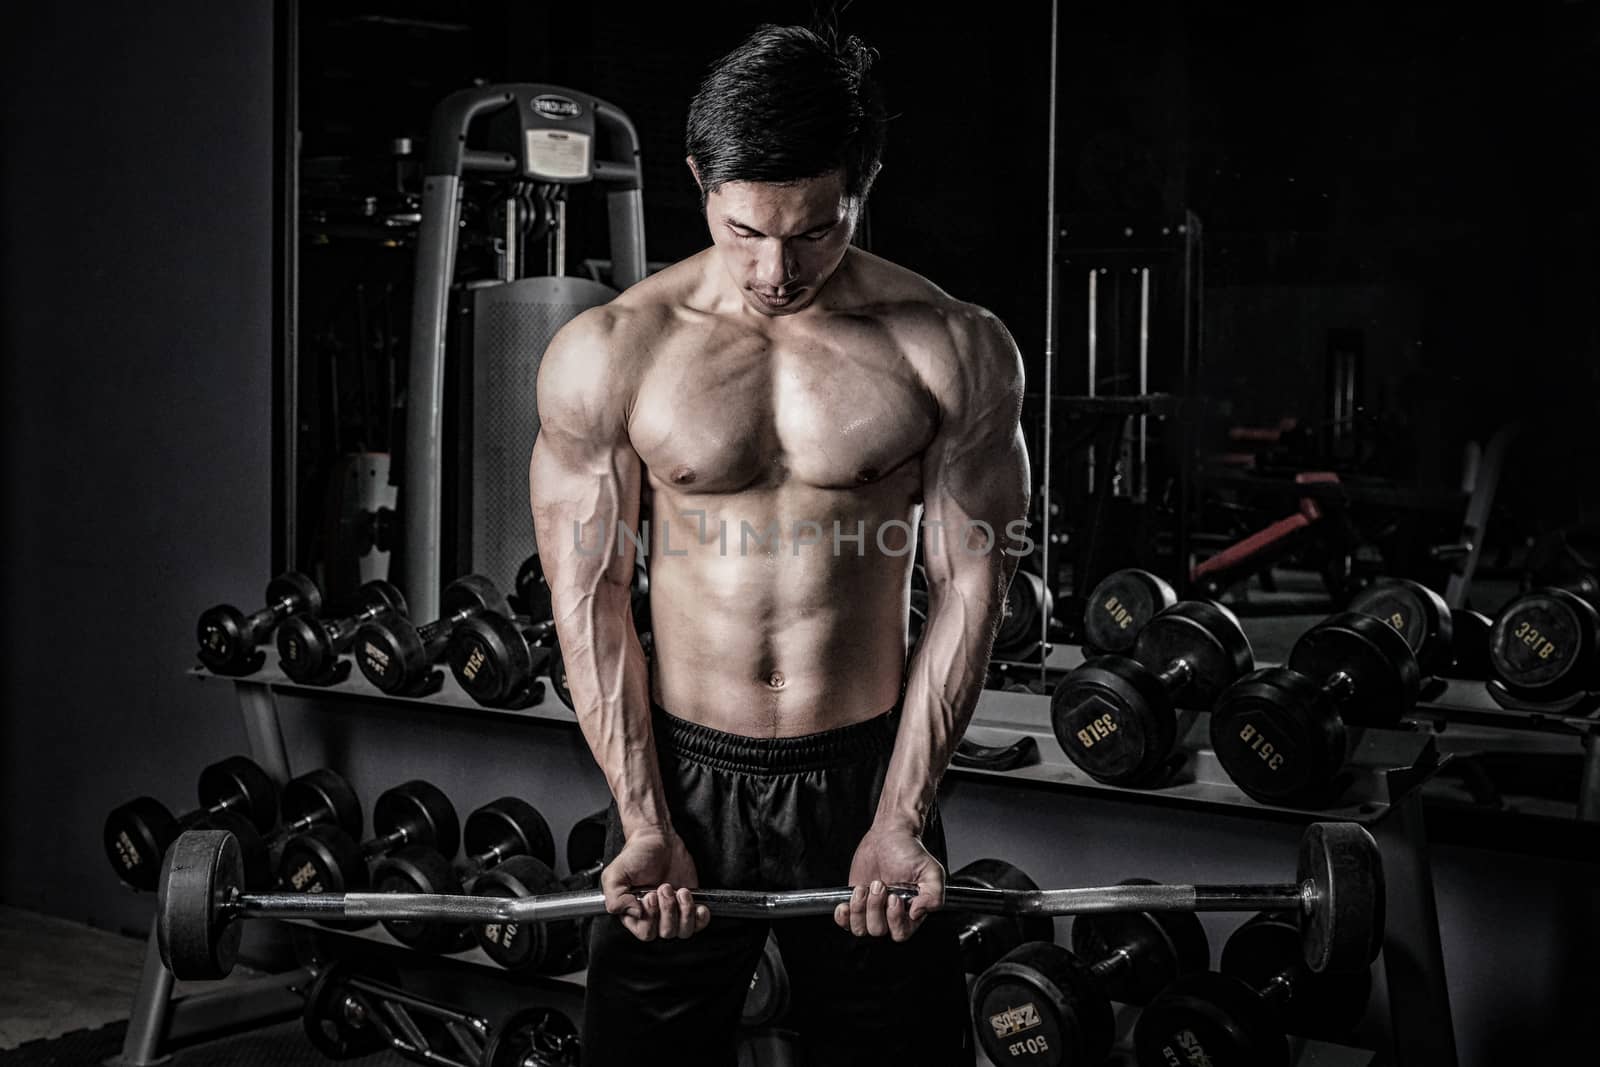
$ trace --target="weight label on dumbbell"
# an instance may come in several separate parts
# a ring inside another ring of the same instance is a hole
[[[1118,597],[1112,595],[1102,605],[1103,610],[1117,628],[1121,630],[1128,630],[1134,622],[1134,614],[1119,601]]]
[[[1105,740],[1118,730],[1118,725],[1111,713],[1107,712],[1076,732],[1076,737],[1083,748],[1088,749],[1093,747],[1097,742]]]
[[[1213,1060],[1206,1052],[1199,1038],[1191,1031],[1185,1030],[1173,1036],[1173,1043],[1164,1045],[1162,1049],[1163,1056],[1172,1067],[1213,1067]]]
[[[1273,771],[1280,771],[1285,761],[1285,756],[1280,746],[1275,745],[1252,724],[1246,723],[1239,732],[1239,738]]]
[[[143,859],[137,847],[125,832],[119,832],[115,842],[118,857],[125,869],[131,870],[143,864]]]
[[[989,1022],[998,1038],[1007,1038],[1040,1026],[1042,1022],[1036,1003],[1030,1002],[1015,1006],[990,1015]]]
[[[363,654],[367,663],[375,673],[382,674],[387,673],[390,661],[388,656],[380,649],[368,642],[364,643]]]
[[[1522,621],[1513,635],[1530,649],[1540,660],[1547,660],[1557,653],[1557,646],[1526,621]]]
[[[469,681],[476,680],[477,675],[486,661],[487,657],[481,647],[475,645],[461,669],[461,674]]]
[[[302,864],[289,874],[288,881],[292,888],[297,891],[313,893],[323,892],[324,888],[317,876],[316,866],[309,861]]]

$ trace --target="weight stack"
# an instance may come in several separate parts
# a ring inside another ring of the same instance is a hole
[[[471,381],[461,413],[464,437],[470,446],[462,450],[456,513],[463,523],[457,544],[467,550],[454,573],[478,573],[509,585],[521,562],[537,549],[529,502],[528,466],[539,425],[535,379],[544,353],[557,331],[583,311],[609,302],[617,291],[584,278],[541,276],[478,288],[472,291],[469,373]]]

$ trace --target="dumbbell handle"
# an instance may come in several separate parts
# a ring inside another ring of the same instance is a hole
[[[292,821],[281,825],[266,838],[266,843],[269,847],[278,845],[288,840],[289,838],[323,824],[336,821],[336,813],[329,808],[318,808]]]
[[[352,638],[362,624],[392,613],[398,614],[392,605],[380,598],[374,597],[357,613],[338,619],[322,620],[322,626],[330,641],[336,647],[342,647]]]
[[[1119,946],[1111,955],[1091,965],[1089,969],[1096,978],[1103,980],[1127,969],[1133,962],[1131,954],[1125,946]]]
[[[384,855],[409,843],[414,835],[410,828],[402,826],[389,833],[364,841],[360,847],[363,858],[369,858]]]
[[[218,904],[218,917],[224,920],[244,916],[267,918],[327,917],[469,923],[539,922],[602,915],[607,911],[602,890],[580,890],[515,898],[480,897],[444,894],[349,893],[345,894],[238,894]],[[972,887],[949,887],[944,906],[954,910],[1016,915],[1059,915],[1150,911],[1248,911],[1289,909],[1308,914],[1317,901],[1310,882],[1303,885],[1142,885],[1043,890],[1006,890]],[[716,915],[733,918],[774,918],[831,914],[838,905],[852,901],[852,889],[845,888],[772,892],[706,889],[693,889],[694,898]],[[891,886],[887,889],[907,902],[917,896],[915,887]],[[638,886],[630,891],[640,897],[655,890]]]
[[[1191,661],[1181,658],[1173,660],[1162,670],[1156,675],[1157,679],[1169,692],[1173,692],[1185,685],[1193,678],[1194,674]]]
[[[280,620],[293,614],[298,605],[298,598],[291,596],[285,596],[274,602],[270,602],[263,608],[249,615],[245,620],[244,630],[248,633],[256,636],[262,631],[273,626]]]
[[[448,616],[444,616],[417,629],[417,636],[424,649],[428,651],[430,662],[438,657],[435,654],[443,645],[456,625],[481,613],[485,609],[476,605],[469,605]]]
[[[1322,683],[1322,688],[1332,702],[1337,706],[1345,701],[1354,694],[1356,687],[1354,681],[1351,676],[1343,671],[1337,671]]]

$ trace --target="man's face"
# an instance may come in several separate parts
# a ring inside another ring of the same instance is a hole
[[[729,182],[707,197],[706,216],[718,256],[751,308],[770,317],[796,313],[810,304],[841,262],[848,248],[860,205],[845,195],[841,172],[792,183]]]

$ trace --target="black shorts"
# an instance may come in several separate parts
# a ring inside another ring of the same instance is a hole
[[[767,921],[717,918],[692,939],[640,942],[614,918],[597,919],[591,930],[583,1038],[585,1067],[664,1062],[718,1065],[735,1063],[740,1012],[770,927],[775,933],[791,983],[793,1007],[778,1025],[797,1033],[811,1063],[832,1066],[908,1062],[933,1067],[974,1063],[965,981],[952,925],[929,920],[906,942],[850,935],[828,915]],[[655,709],[654,736],[671,817],[706,887],[775,890],[845,886],[855,850],[872,821],[899,725],[898,710],[835,730],[795,738],[761,739],[729,734],[686,721]],[[923,842],[942,864],[946,860],[942,826],[935,809],[929,813]],[[614,857],[623,844],[617,812],[612,806],[605,858]]]

